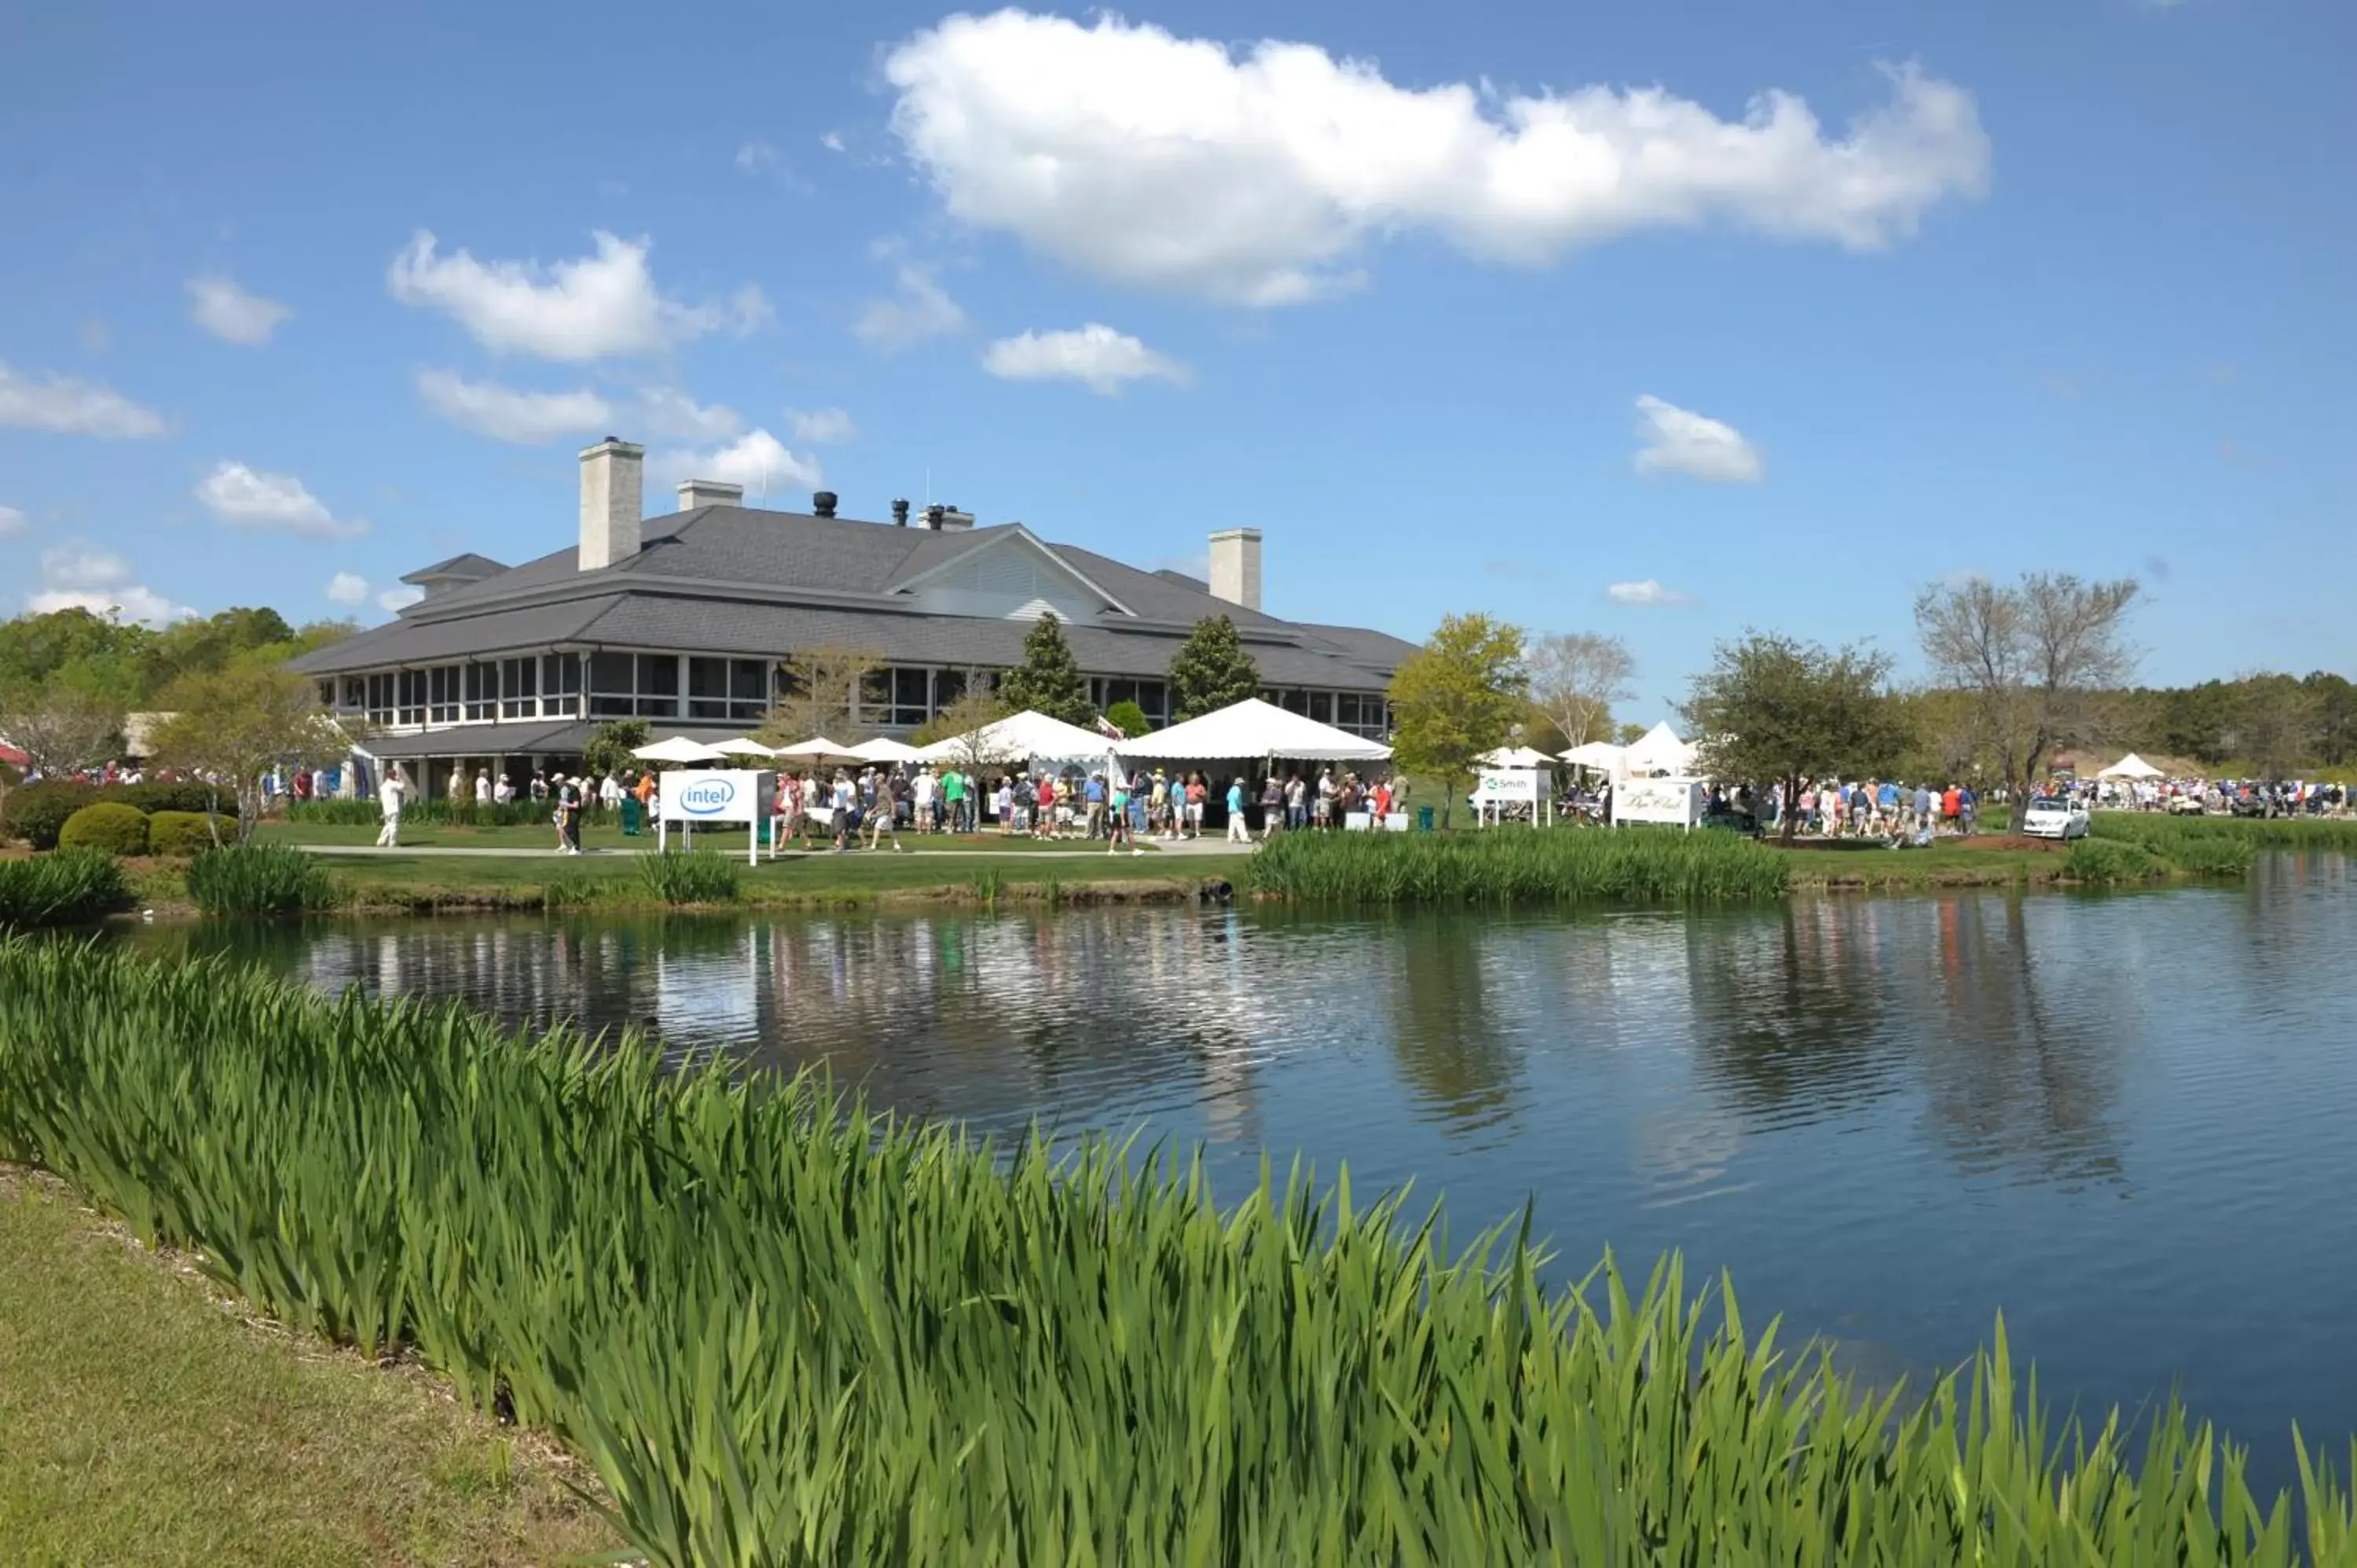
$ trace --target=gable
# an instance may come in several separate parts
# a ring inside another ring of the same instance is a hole
[[[1068,623],[1092,624],[1106,610],[1121,607],[1025,534],[1010,532],[920,576],[904,586],[901,594],[927,613],[1033,621],[1050,612]]]

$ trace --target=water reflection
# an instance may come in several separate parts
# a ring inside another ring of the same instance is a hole
[[[138,940],[241,949],[323,987],[464,997],[513,1021],[651,1022],[679,1050],[719,1050],[780,1067],[822,1061],[889,1107],[1007,1132],[1032,1121],[1204,1142],[1215,1178],[1234,1188],[1269,1155],[1350,1163],[1360,1184],[1444,1191],[1460,1233],[1533,1202],[1569,1267],[1611,1244],[1639,1261],[1678,1246],[1702,1269],[1731,1268],[1755,1306],[1935,1366],[1968,1354],[2001,1306],[2057,1390],[2096,1402],[2139,1400],[2181,1378],[2190,1395],[2250,1435],[2357,1428],[2357,1377],[2331,1308],[2357,1246],[2348,1206],[2316,1200],[2357,1180],[2357,1057],[2348,1050],[2357,975],[2343,955],[2357,894],[2343,859],[2266,860],[2247,887],[2090,898],[1988,894],[1797,901],[1767,912],[1680,918],[1341,919],[1282,912],[1113,909],[1043,915],[398,923],[231,935],[208,927],[142,933]]]

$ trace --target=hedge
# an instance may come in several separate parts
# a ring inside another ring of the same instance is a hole
[[[60,850],[92,849],[117,856],[142,855],[148,851],[149,827],[147,815],[134,806],[118,802],[102,801],[87,805],[73,812],[62,826],[58,840]]]
[[[155,813],[149,821],[149,854],[158,856],[188,856],[215,846],[217,827],[219,842],[225,843],[236,842],[237,822],[233,816],[211,816],[202,812],[165,811]]]
[[[39,851],[56,849],[64,822],[82,807],[101,801],[130,805],[147,814],[164,811],[203,812],[211,800],[211,789],[200,783],[185,781],[98,785],[70,779],[43,781],[11,790],[0,807],[0,838],[19,839]],[[233,817],[238,813],[234,792],[223,789],[216,805],[220,814]]]

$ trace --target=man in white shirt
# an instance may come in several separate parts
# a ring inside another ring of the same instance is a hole
[[[492,802],[493,792],[490,779],[487,768],[479,768],[475,779],[473,790],[475,802],[478,807],[489,807]]]
[[[388,772],[379,789],[382,822],[381,831],[376,842],[377,848],[397,848],[400,819],[406,790],[406,781],[400,770],[396,768]]]

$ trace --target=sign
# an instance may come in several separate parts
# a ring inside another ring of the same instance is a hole
[[[696,823],[744,823],[748,833],[748,864],[756,855],[760,822],[770,813],[775,775],[762,770],[673,770],[662,775],[657,800],[659,850],[666,844],[668,827],[675,822],[684,825],[691,840]]]
[[[1611,810],[1614,824],[1627,822],[1669,823],[1691,829],[1702,821],[1705,796],[1703,780],[1687,779],[1631,779],[1617,783],[1612,789]]]
[[[1537,804],[1541,798],[1540,773],[1534,769],[1500,769],[1484,772],[1478,776],[1472,801],[1478,806],[1497,803]]]

